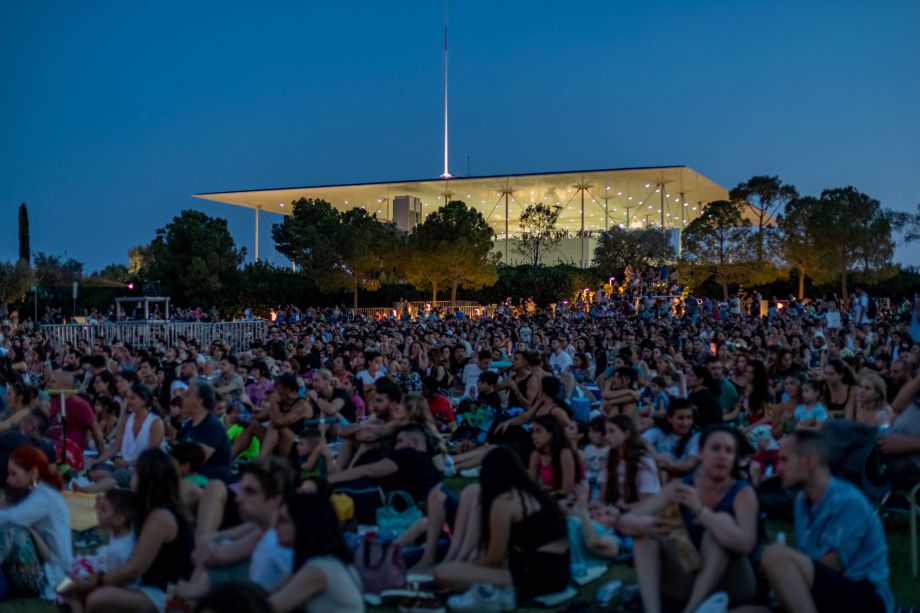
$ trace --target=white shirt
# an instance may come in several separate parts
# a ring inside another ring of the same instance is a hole
[[[52,559],[44,564],[46,582],[43,588],[42,597],[47,600],[54,600],[56,596],[54,589],[65,577],[72,564],[71,520],[69,510],[60,492],[40,481],[22,501],[11,507],[0,509],[0,531],[8,526],[31,527],[35,530],[51,551]]]
[[[272,528],[266,531],[257,544],[252,554],[249,571],[249,577],[252,582],[270,592],[278,588],[289,575],[293,565],[293,549],[282,547],[278,542],[276,531]]]
[[[478,381],[482,371],[476,361],[465,364],[461,377],[464,389],[463,398],[476,398],[478,395]]]
[[[305,603],[304,607],[308,613],[364,613],[365,609],[362,593],[363,586],[353,566],[347,566],[333,556],[322,556],[309,559],[304,565],[309,568],[318,568],[326,577],[326,590]]]
[[[558,374],[566,371],[569,366],[573,363],[572,357],[566,351],[560,351],[557,353],[550,354],[549,363],[553,371]]]

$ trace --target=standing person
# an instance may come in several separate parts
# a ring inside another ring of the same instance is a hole
[[[890,612],[894,610],[893,598],[888,586],[889,575],[887,546],[883,527],[864,494],[852,484],[835,478],[830,474],[828,444],[818,432],[796,431],[785,438],[780,446],[779,469],[783,488],[799,490],[795,502],[795,522],[796,548],[777,544],[766,547],[761,560],[768,579],[783,609],[799,613],[849,611],[874,612]]]
[[[179,498],[179,481],[173,459],[158,448],[142,452],[137,464],[136,490],[138,498],[138,521],[139,529],[136,544],[131,556],[125,564],[117,568],[98,573],[77,581],[67,593],[88,594],[86,602],[88,613],[108,613],[112,611],[150,611],[161,612],[165,610],[167,586],[189,577],[192,570],[191,556],[194,545],[194,539]]]
[[[4,569],[14,594],[22,596],[39,596],[46,600],[55,600],[54,589],[65,577],[72,563],[72,548],[69,510],[60,492],[63,482],[59,474],[51,468],[44,453],[34,446],[22,446],[9,455],[7,485],[28,493],[15,505],[0,509],[0,564]],[[40,541],[51,554],[43,563],[35,542]]]

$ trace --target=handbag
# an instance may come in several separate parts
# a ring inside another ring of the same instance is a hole
[[[423,514],[409,494],[404,491],[393,491],[387,497],[385,505],[376,510],[376,523],[379,534],[388,539],[396,539],[407,529],[417,521],[422,518]],[[396,499],[401,499],[405,505],[402,511],[397,510],[393,504]]]
[[[375,538],[364,538],[359,546],[355,556],[354,565],[363,584],[365,593],[379,594],[386,590],[404,588],[406,584],[406,567],[400,547],[394,542],[382,540]]]

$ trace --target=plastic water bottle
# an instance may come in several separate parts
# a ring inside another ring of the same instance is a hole
[[[891,422],[889,413],[884,408],[877,411],[877,428],[879,434],[885,434],[891,431]]]
[[[616,596],[622,586],[622,582],[618,580],[613,580],[606,583],[599,588],[596,598],[599,603],[604,604],[609,604]]]

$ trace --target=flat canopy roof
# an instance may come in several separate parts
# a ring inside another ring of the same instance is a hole
[[[606,225],[626,225],[628,214],[630,227],[659,226],[663,215],[665,228],[679,228],[699,215],[703,205],[729,197],[726,189],[686,166],[649,167],[454,178],[281,188],[194,194],[199,198],[286,215],[291,213],[291,203],[301,198],[325,199],[340,210],[362,207],[382,218],[391,219],[393,197],[407,195],[419,198],[423,206],[422,211],[425,216],[449,200],[461,200],[481,211],[500,236],[507,226],[510,235],[517,233],[519,216],[526,205],[541,202],[562,207],[559,223],[561,229],[576,231],[581,228],[581,198],[584,194],[584,226],[586,230],[604,230]],[[508,220],[505,219],[505,192],[510,192],[508,198]]]

